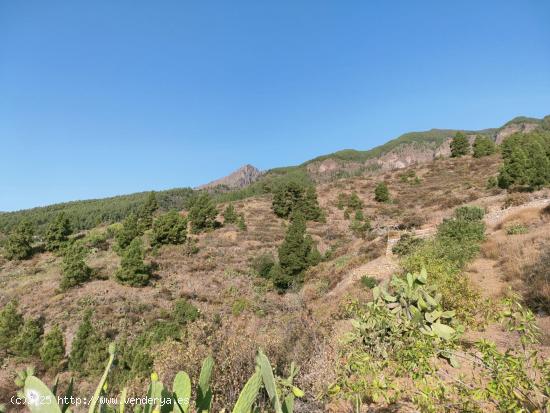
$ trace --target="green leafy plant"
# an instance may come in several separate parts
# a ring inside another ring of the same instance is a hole
[[[295,397],[304,397],[304,392],[293,384],[294,377],[298,374],[299,370],[292,364],[290,368],[290,375],[286,378],[276,378],[268,359],[260,349],[256,358],[255,371],[243,387],[232,410],[233,413],[249,413],[257,410],[256,402],[263,385],[268,395],[271,407],[275,413],[293,413]],[[192,383],[188,374],[184,372],[178,372],[174,378],[171,389],[164,386],[156,373],[151,373],[151,379],[147,392],[146,404],[135,407],[134,412],[139,413],[190,413],[192,402]],[[58,400],[71,400],[73,389],[73,382],[70,383],[67,392],[64,396],[57,397],[57,381],[51,390],[40,380],[34,376],[33,369],[27,369],[19,374],[17,383],[24,388],[22,396],[27,400],[27,408],[33,413],[71,413],[69,404],[58,404]],[[210,413],[212,409],[212,401],[213,395],[210,384],[214,366],[214,359],[210,356],[203,360],[198,383],[195,392],[195,411],[203,413]],[[89,405],[88,413],[97,413],[115,411],[113,407],[101,403],[102,397],[106,395],[106,386],[109,374],[115,358],[115,347],[112,343],[109,347],[109,357],[107,364]],[[126,389],[123,389],[119,398],[119,404],[117,412],[123,413],[125,409]]]

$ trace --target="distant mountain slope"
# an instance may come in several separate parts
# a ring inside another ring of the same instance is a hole
[[[161,209],[184,208],[188,199],[198,190],[209,190],[217,202],[232,201],[271,192],[277,185],[286,180],[296,180],[321,182],[341,177],[371,172],[402,168],[415,163],[429,162],[437,157],[444,157],[450,154],[449,142],[457,130],[451,129],[432,129],[427,131],[406,133],[384,144],[369,150],[358,150],[348,149],[317,157],[299,165],[277,168],[262,172],[251,165],[245,165],[229,175],[193,190],[189,188],[180,188],[156,192]],[[102,223],[119,221],[142,205],[148,193],[138,193],[102,199],[71,202],[13,212],[0,212],[0,233],[6,233],[23,218],[31,220],[41,232],[59,212],[67,213],[76,229],[88,229]],[[523,117],[516,117],[500,127],[475,131],[461,130],[473,139],[478,134],[489,136],[499,145],[507,136],[517,132],[529,132],[543,124],[545,128],[550,129],[550,115],[542,119]]]
[[[246,164],[225,177],[220,178],[209,183],[197,187],[197,189],[209,189],[219,187],[223,187],[229,189],[239,189],[247,186],[255,182],[263,174],[260,170],[250,164]]]
[[[473,140],[478,135],[488,136],[499,145],[506,137],[518,132],[529,132],[541,125],[542,119],[524,117],[517,117],[498,128],[479,130],[433,129],[426,131],[406,133],[377,147],[365,151],[349,149],[339,151],[329,154],[320,156],[305,162],[300,166],[305,167],[310,175],[317,180],[323,180],[334,176],[357,173],[372,170],[386,170],[405,167],[412,164],[429,161],[439,157],[450,156],[449,144],[453,136],[459,131],[463,132]]]

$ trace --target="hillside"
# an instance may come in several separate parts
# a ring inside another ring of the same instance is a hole
[[[291,361],[302,367],[295,382],[305,393],[305,398],[296,399],[296,412],[351,412],[354,394],[361,394],[363,407],[384,408],[390,406],[396,411],[409,411],[411,401],[405,382],[399,382],[404,396],[395,398],[394,391],[385,390],[383,398],[374,398],[372,388],[358,382],[351,364],[362,347],[342,340],[354,331],[352,320],[360,316],[358,304],[372,300],[372,291],[364,280],[367,275],[379,284],[402,270],[408,263],[387,249],[388,241],[407,231],[432,237],[438,225],[461,205],[479,205],[487,211],[487,233],[479,254],[460,271],[474,293],[498,301],[507,296],[507,285],[523,294],[529,306],[531,290],[526,278],[530,268],[542,262],[549,243],[548,190],[524,194],[507,194],[504,190],[487,187],[487,178],[496,174],[501,162],[499,154],[481,158],[440,159],[396,170],[352,176],[319,183],[315,189],[325,218],[319,222],[308,222],[307,229],[324,259],[304,273],[303,283],[280,295],[267,278],[258,275],[258,259],[267,255],[276,256],[290,222],[273,214],[271,194],[255,195],[233,202],[235,210],[244,216],[247,229],[243,231],[233,224],[192,236],[192,243],[151,248],[151,231],[145,232],[146,260],[153,264],[153,278],[147,286],[139,288],[119,284],[113,277],[120,263],[111,229],[101,226],[84,235],[83,241],[105,233],[105,241],[94,246],[87,255],[86,264],[93,269],[92,280],[64,291],[59,289],[63,264],[62,256],[51,252],[40,252],[25,261],[0,261],[0,305],[4,306],[13,298],[18,298],[18,309],[27,320],[36,317],[44,320],[46,332],[56,325],[61,329],[67,354],[61,368],[61,382],[65,384],[73,372],[65,362],[87,309],[92,309],[94,327],[108,341],[120,342],[136,340],[156,326],[171,326],[175,302],[181,299],[199,311],[198,316],[152,344],[152,369],[168,384],[178,370],[186,370],[196,382],[202,358],[212,353],[216,362],[216,374],[212,384],[216,409],[233,404],[237,396],[231,389],[241,389],[253,369],[254,354],[260,346],[268,355],[278,375],[287,374]],[[518,341],[517,333],[495,322],[492,317],[484,318],[487,328],[477,326],[484,316],[477,314],[475,323],[468,320],[467,334],[453,345],[460,346],[481,338],[495,341],[501,350]],[[56,370],[46,370],[37,356],[22,358],[8,356],[4,360],[0,377],[0,396],[5,403],[16,390],[12,380],[16,371],[29,364],[35,365],[39,376],[51,384]],[[353,216],[349,217],[340,200],[354,192],[362,202],[361,212],[369,219],[371,229],[362,235],[352,230]],[[143,394],[147,375],[130,374],[119,366],[113,372],[113,386],[124,383],[132,395]],[[549,356],[548,316],[539,310],[537,321],[543,334],[539,351]],[[78,376],[76,391],[80,394],[91,394],[98,372]],[[391,203],[376,202],[373,198],[374,189],[383,178],[390,191]],[[519,235],[506,235],[511,225],[520,225],[526,232]],[[453,370],[437,363],[439,371],[454,374]],[[481,307],[477,298],[465,298],[467,307],[475,302]],[[161,206],[168,201],[157,192]],[[227,202],[218,203],[218,211],[223,211]],[[494,410],[488,403],[482,409]]]

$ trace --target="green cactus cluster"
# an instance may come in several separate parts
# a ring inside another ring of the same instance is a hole
[[[392,293],[390,294],[386,285],[381,285],[373,288],[374,303],[378,305],[384,305],[397,317],[411,322],[413,326],[417,326],[424,334],[450,341],[458,332],[452,327],[455,311],[443,311],[441,305],[441,294],[435,292],[434,288],[427,284],[427,271],[423,269],[419,274],[407,273],[405,277],[393,276],[390,285]]]
[[[194,408],[192,401],[192,381],[186,372],[178,372],[173,380],[172,389],[164,386],[156,373],[152,374],[144,404],[133,406],[133,412],[139,413],[212,413],[212,403],[213,395],[210,385],[215,360],[210,356],[203,360],[198,383],[195,392]],[[304,397],[303,391],[294,385],[293,381],[299,370],[292,362],[288,378],[276,378],[268,358],[260,349],[256,357],[255,372],[243,387],[231,413],[260,413],[256,401],[262,388],[266,390],[272,410],[276,413],[293,413],[295,397]],[[28,410],[32,413],[71,413],[70,405],[66,401],[72,399],[74,382],[71,380],[64,396],[58,397],[57,380],[51,390],[35,376],[33,369],[30,368],[18,374],[16,384],[23,389],[17,396],[25,399]],[[126,388],[119,394],[117,407],[100,402],[107,394],[107,379],[115,357],[115,347],[112,343],[109,349],[109,360],[95,392],[89,404],[88,413],[124,413],[126,406]],[[219,413],[225,413],[225,408]]]

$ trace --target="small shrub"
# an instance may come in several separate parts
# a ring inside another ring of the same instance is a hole
[[[509,235],[514,235],[525,234],[528,232],[528,228],[525,226],[521,224],[512,224],[506,228],[506,234]]]
[[[247,231],[247,227],[243,213],[240,213],[238,216],[237,225],[240,231]]]
[[[232,313],[234,316],[238,316],[246,310],[247,310],[250,305],[250,303],[244,298],[240,298],[236,300],[235,300],[232,305]]]
[[[392,247],[392,253],[401,256],[409,255],[411,253],[423,243],[422,239],[414,237],[410,234],[407,233],[402,235],[396,244]]]
[[[507,196],[503,204],[502,209],[518,206],[522,205],[528,202],[529,202],[529,198],[527,194],[521,193],[512,193]]]
[[[108,231],[102,232],[95,230],[91,230],[82,241],[82,243],[85,247],[89,249],[106,250],[110,247],[107,241],[109,236]]]
[[[456,209],[454,215],[458,220],[462,220],[470,222],[474,221],[478,221],[482,220],[485,214],[485,210],[483,208],[476,206],[464,206]]]
[[[378,281],[375,277],[365,275],[361,277],[360,281],[363,286],[368,289],[372,289],[378,285]]]
[[[383,182],[381,182],[377,184],[377,185],[374,192],[375,196],[375,200],[378,202],[389,202],[390,198],[389,191],[387,185]]]
[[[233,205],[233,204],[230,203],[223,212],[224,224],[235,224],[237,221],[237,214]]]
[[[200,313],[199,310],[185,299],[179,299],[174,303],[172,311],[173,316],[175,321],[182,325],[195,321],[199,317]]]
[[[272,267],[275,265],[275,261],[273,255],[269,253],[265,253],[253,258],[251,264],[252,269],[254,270],[257,275],[263,278],[269,278]]]
[[[487,189],[492,189],[497,187],[498,185],[498,181],[497,177],[493,176],[492,176],[487,179],[486,188]]]
[[[537,261],[532,265],[525,268],[523,272],[524,274],[523,278],[525,282],[526,288],[525,299],[527,303],[533,310],[550,314],[550,274],[549,270],[550,266],[550,248],[546,248],[542,253]]]
[[[63,360],[65,353],[65,349],[63,335],[59,327],[55,326],[45,335],[43,344],[40,350],[40,357],[46,368],[50,370],[58,370],[61,362]]]

